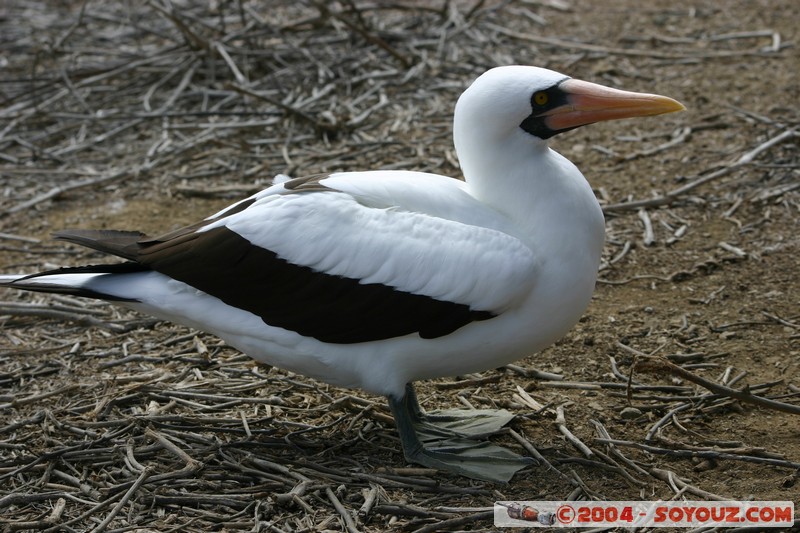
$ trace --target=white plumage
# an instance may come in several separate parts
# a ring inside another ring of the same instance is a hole
[[[304,265],[320,272],[359,280],[363,283],[380,283],[404,291],[493,311],[504,311],[529,290],[536,262],[535,255],[524,243],[508,234],[512,221],[460,191],[461,182],[428,174],[398,171],[337,173],[318,182],[332,191],[305,195],[285,194],[281,186],[270,189],[245,211],[210,224],[201,231],[224,225],[256,245],[272,251],[290,263]],[[416,193],[442,200],[459,192],[464,195],[459,210],[444,213],[433,204],[433,214],[420,205],[407,206],[390,192],[410,183],[420,183]]]
[[[470,460],[422,448],[406,418],[418,429],[421,417],[408,384],[417,380],[457,375],[501,366],[541,349],[558,339],[578,320],[591,298],[603,243],[603,215],[588,183],[575,166],[546,145],[547,137],[593,121],[678,111],[681,104],[664,97],[618,91],[574,80],[553,71],[531,67],[501,67],[485,73],[461,96],[455,110],[454,139],[465,182],[427,173],[400,171],[341,172],[311,180],[284,180],[190,228],[154,240],[123,232],[64,232],[60,237],[124,257],[135,263],[122,272],[116,267],[57,271],[28,277],[3,276],[0,283],[25,289],[74,293],[114,300],[147,313],[213,333],[258,360],[341,386],[356,387],[389,397],[408,459],[486,479],[509,478],[513,470],[498,474],[470,467]]]

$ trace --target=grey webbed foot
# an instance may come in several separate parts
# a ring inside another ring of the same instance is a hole
[[[465,410],[453,409],[427,413],[423,413],[420,408],[412,385],[408,384],[403,399],[389,398],[389,404],[396,421],[406,460],[429,467],[452,472],[476,479],[506,483],[519,470],[534,463],[531,458],[523,457],[507,449],[484,440],[475,440],[498,431],[513,418],[512,414],[503,410]]]

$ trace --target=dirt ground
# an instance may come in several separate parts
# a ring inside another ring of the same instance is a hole
[[[661,2],[564,0],[397,2],[39,2],[5,2],[0,15],[0,273],[14,273],[103,261],[99,255],[49,240],[50,232],[67,227],[134,229],[157,234],[200,219],[266,185],[277,172],[300,176],[341,169],[406,168],[459,176],[451,136],[452,105],[460,92],[484,69],[506,63],[534,64],[614,87],[665,94],[684,102],[688,111],[663,117],[598,124],[557,136],[550,144],[580,166],[607,211],[607,242],[595,297],[580,323],[558,344],[505,368],[418,385],[423,407],[503,407],[518,415],[509,432],[493,439],[523,454],[532,445],[545,461],[520,473],[507,486],[478,482],[405,464],[385,400],[257,365],[216,338],[96,302],[0,291],[0,527],[5,531],[489,531],[494,500],[629,499],[800,500],[800,281],[798,275],[800,203],[798,8],[795,1]],[[567,440],[555,421],[560,406],[566,427],[591,450],[587,455]],[[635,367],[649,356],[664,356],[682,369]],[[771,399],[793,413],[752,403],[753,396]]]

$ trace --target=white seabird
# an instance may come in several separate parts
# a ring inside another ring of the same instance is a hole
[[[591,299],[604,240],[604,217],[591,188],[575,165],[548,147],[547,139],[561,132],[597,121],[682,111],[683,105],[667,97],[612,89],[537,67],[511,66],[488,70],[459,97],[454,114],[454,142],[465,180],[412,171],[341,172],[280,182],[194,225],[154,238],[134,231],[64,230],[55,237],[127,259],[126,263],[66,268],[30,275],[0,276],[0,285],[28,290],[71,294],[112,301],[161,318],[212,333],[257,360],[339,386],[359,388],[388,397],[407,460],[481,479],[505,481],[526,463],[519,456],[494,445],[462,438],[497,426],[485,412],[486,424],[425,415],[419,408],[411,385],[413,381],[478,372],[504,365],[551,345],[576,323]]]

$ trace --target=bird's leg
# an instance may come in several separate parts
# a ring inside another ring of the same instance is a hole
[[[416,432],[415,427],[415,411],[409,403],[417,401],[411,387],[412,397],[409,396],[408,391],[411,384],[407,384],[406,393],[402,398],[398,399],[392,396],[388,397],[389,406],[394,417],[404,453],[407,460],[412,461],[424,448]],[[416,414],[419,414],[417,403],[417,409]]]
[[[440,427],[436,422],[445,422],[449,419],[440,419],[439,415],[426,413],[420,407],[413,383],[407,383],[405,387],[405,393],[402,399],[398,403],[403,409],[414,430],[414,435],[416,439],[425,442],[445,438],[450,438],[459,434],[446,427],[446,424]],[[392,411],[396,418],[395,408],[392,406]],[[391,408],[393,399],[390,397],[389,402]]]
[[[415,389],[412,382],[408,382],[405,387],[405,393],[404,400],[408,407],[409,414],[415,422],[421,421],[425,416],[419,404]]]
[[[505,410],[481,409],[451,409],[426,412],[421,409],[413,383],[407,383],[405,387],[405,395],[403,400],[407,406],[410,417],[423,441],[449,436],[484,437],[498,432],[513,419],[513,415]]]
[[[457,473],[469,477],[488,481],[507,482],[520,469],[531,464],[531,460],[489,442],[470,439],[446,427],[441,427],[428,421],[428,415],[422,413],[412,386],[408,384],[402,399],[389,396],[388,401],[397,426],[405,458],[409,461],[433,468]],[[466,421],[469,415],[465,415],[457,421]],[[467,413],[478,413],[478,411],[463,411]],[[485,425],[478,421],[478,426]]]

